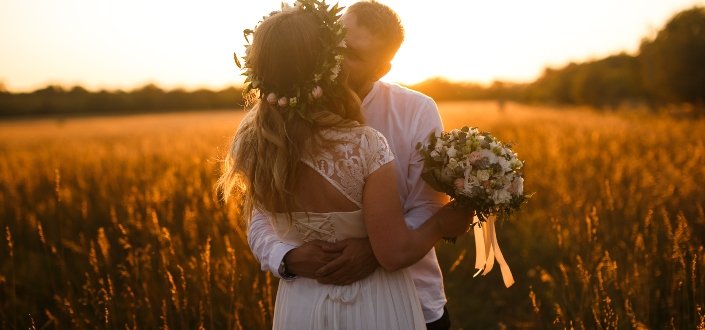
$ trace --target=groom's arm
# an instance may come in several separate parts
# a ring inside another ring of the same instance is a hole
[[[416,143],[428,143],[430,134],[439,135],[443,130],[443,126],[437,106],[434,101],[429,98],[422,101],[415,115],[412,126],[411,153],[409,157],[406,185],[409,193],[403,205],[406,223],[414,228],[419,227],[435,214],[449,200],[446,195],[431,188],[421,177],[424,166],[424,159],[420,152],[416,148]]]
[[[268,271],[280,278],[282,274],[279,273],[279,267],[285,255],[290,251],[295,248],[295,246],[287,244],[279,240],[268,218],[262,212],[254,211],[250,223],[247,230],[248,243],[252,252],[259,262],[263,271]]]
[[[326,242],[316,240],[309,242],[297,247],[280,241],[273,228],[268,218],[262,212],[254,212],[247,233],[249,246],[254,255],[260,263],[262,271],[269,271],[276,276],[281,278],[284,274],[280,273],[280,266],[283,260],[286,260],[286,271],[296,276],[315,278],[315,272],[322,267],[339,256],[339,252],[335,249],[331,249]]]

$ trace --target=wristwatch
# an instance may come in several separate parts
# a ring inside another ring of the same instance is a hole
[[[289,280],[295,279],[296,275],[292,273],[288,272],[285,261],[283,258],[278,268],[278,272],[282,279]]]

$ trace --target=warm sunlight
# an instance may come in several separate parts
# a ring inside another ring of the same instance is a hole
[[[0,42],[4,49],[0,66],[0,85],[9,90],[31,90],[49,84],[69,85],[80,84],[92,88],[131,88],[151,82],[169,88],[217,88],[241,82],[231,58],[233,50],[242,52],[242,30],[253,26],[261,17],[279,6],[278,0],[240,2],[226,1],[185,2],[128,0],[119,2],[101,2],[74,0],[58,2],[46,1],[5,1],[0,4]],[[406,27],[407,37],[386,80],[414,83],[434,76],[442,76],[449,79],[489,83],[495,80],[528,81],[536,78],[546,65],[560,65],[624,51],[635,52],[642,38],[654,32],[675,12],[696,4],[705,5],[705,0],[639,1],[634,0],[579,2],[549,1],[476,2],[441,0],[432,3],[389,0],[383,1],[397,11]],[[346,6],[354,1],[341,1]]]
[[[342,8],[360,5],[356,22],[346,15],[338,23],[332,0],[285,0],[302,6],[280,15],[280,0],[0,0],[0,329],[427,329],[705,329],[705,14],[705,0],[489,0],[340,0]],[[384,3],[399,14],[406,37],[384,78],[374,65],[375,54],[391,55],[383,40],[399,44],[399,29],[388,9]],[[245,56],[244,34],[264,19],[241,71],[232,55]],[[391,31],[368,31],[369,26],[391,26]]]

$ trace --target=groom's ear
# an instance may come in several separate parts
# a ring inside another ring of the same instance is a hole
[[[390,71],[392,66],[390,61],[385,61],[385,62],[381,64],[377,71],[376,78],[375,76],[375,81],[380,79]]]

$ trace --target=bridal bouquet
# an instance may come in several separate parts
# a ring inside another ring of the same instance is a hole
[[[480,131],[476,128],[464,127],[441,133],[440,137],[432,133],[427,146],[420,143],[416,145],[424,159],[424,169],[421,177],[436,190],[448,194],[456,206],[474,210],[478,218],[473,224],[475,235],[477,257],[476,266],[480,270],[474,275],[486,274],[491,270],[495,257],[499,261],[506,287],[510,286],[514,281],[498,246],[494,225],[494,218],[505,219],[513,212],[518,210],[527,199],[523,191],[523,161],[519,160],[516,153],[511,150],[510,146],[503,143],[488,133]]]
[[[432,134],[428,145],[424,146],[420,142],[417,146],[424,158],[424,167],[422,178],[435,189],[448,194],[456,205],[475,210],[480,222],[484,222],[489,216],[494,215],[505,218],[514,211],[518,210],[527,198],[523,192],[523,161],[519,160],[511,148],[488,133],[480,131],[476,128],[462,127],[464,128],[441,133],[440,137]]]

